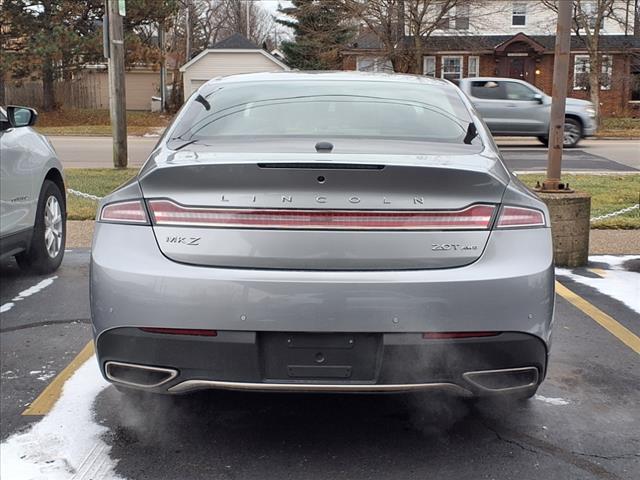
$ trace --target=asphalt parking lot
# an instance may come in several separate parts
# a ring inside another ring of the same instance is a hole
[[[560,283],[549,374],[536,397],[524,403],[483,402],[476,404],[440,395],[301,395],[206,392],[183,397],[164,397],[131,401],[100,379],[90,345],[88,274],[89,250],[68,250],[62,268],[53,275],[42,277],[23,275],[11,260],[0,265],[1,422],[3,478],[75,478],[188,479],[211,478],[473,478],[636,479],[640,468],[640,320],[636,305],[640,286],[640,257],[592,257],[592,268],[557,272]],[[32,476],[3,476],[11,470]]]

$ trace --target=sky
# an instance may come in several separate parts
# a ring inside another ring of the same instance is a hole
[[[282,4],[283,8],[291,5],[291,2],[286,0],[260,0],[259,3],[266,9],[271,12],[276,13],[278,8],[278,4]]]

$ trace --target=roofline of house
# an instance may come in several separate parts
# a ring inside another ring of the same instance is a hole
[[[453,54],[472,55],[495,54],[495,49],[486,49],[480,50],[443,50],[423,50],[423,56]],[[370,48],[362,49],[345,49],[340,52],[341,56],[350,55],[384,55],[384,49]],[[605,48],[601,50],[602,55],[613,54],[636,54],[640,52],[640,48],[633,47],[621,48]],[[571,54],[580,54],[588,52],[583,46],[582,48],[569,50]],[[540,54],[547,55],[553,55],[555,50],[546,50]]]
[[[180,72],[184,72],[192,65],[198,61],[209,53],[260,53],[270,60],[272,61],[286,70],[290,70],[290,68],[284,63],[269,53],[261,49],[223,49],[209,48],[204,50],[182,66],[179,68]]]

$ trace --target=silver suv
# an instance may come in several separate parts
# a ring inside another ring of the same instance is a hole
[[[17,263],[21,268],[39,273],[48,273],[58,268],[64,255],[66,231],[66,201],[62,166],[53,148],[48,139],[31,128],[37,120],[37,112],[31,108],[10,106],[5,109],[0,108],[0,258],[15,256]]]
[[[460,79],[459,86],[470,98],[494,136],[534,136],[547,146],[552,98],[527,82],[509,78],[485,77]],[[579,99],[567,98],[563,146],[567,148],[575,147],[581,138],[594,135],[597,128],[595,117],[595,110],[591,102]]]

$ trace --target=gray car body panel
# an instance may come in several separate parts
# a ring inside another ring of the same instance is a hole
[[[546,94],[529,83],[518,79],[494,77],[473,77],[460,80],[459,87],[469,97],[484,119],[494,136],[548,136],[552,97]],[[542,103],[534,100],[487,99],[474,97],[471,93],[471,84],[475,81],[481,81],[510,82],[517,83],[525,86],[541,96]],[[592,103],[582,99],[567,98],[566,102],[565,115],[577,118],[582,125],[582,134],[586,137],[594,135],[597,129],[597,124],[594,118],[586,109],[592,108]]]
[[[554,307],[554,271],[550,228],[411,231],[307,231],[116,224],[97,221],[91,257],[91,310],[96,345],[125,341],[133,326],[136,338],[150,334],[134,328],[154,327],[215,330],[223,335],[244,333],[258,349],[264,332],[349,333],[385,334],[385,349],[388,334],[411,334],[415,343],[423,332],[516,332],[539,339],[549,351]],[[226,144],[218,151],[194,143],[177,152],[165,144],[175,126],[169,128],[137,177],[103,199],[99,207],[118,201],[163,198],[191,207],[392,210],[457,210],[472,204],[509,205],[536,208],[549,218],[546,206],[508,171],[491,136],[469,100],[459,92],[477,128],[480,145],[425,145],[421,154],[413,143],[389,141],[373,154],[356,153],[358,146],[346,140],[336,141],[334,153],[315,153],[312,143],[291,142],[278,150],[273,142],[242,145]],[[137,352],[133,359],[123,355],[108,360],[171,367],[161,351]],[[401,82],[447,83],[408,76],[328,74],[324,78],[367,78]],[[209,82],[223,82],[306,78],[308,73],[246,75]],[[478,245],[475,250],[431,250],[433,244]],[[241,370],[230,366],[226,378],[253,383],[257,378],[244,378]],[[165,240],[174,237],[199,238],[196,246]],[[243,347],[229,354],[229,364],[242,363]],[[507,367],[518,366],[518,351],[514,342]],[[384,169],[334,168],[342,165],[380,166]],[[197,380],[222,380],[200,372]],[[501,355],[498,350],[493,357],[499,369]],[[98,348],[97,354],[104,375],[104,361]],[[206,360],[191,358],[193,366]]]
[[[177,152],[165,163],[145,172],[140,181],[144,197],[148,199],[168,197],[181,205],[248,209],[257,207],[276,209],[405,211],[410,210],[460,210],[473,204],[500,204],[509,177],[500,169],[498,160],[474,155],[421,155],[289,154],[240,155],[231,163],[230,156],[199,154],[195,152]],[[425,231],[417,232],[330,231],[209,228],[188,228],[177,226],[154,226],[159,246],[164,254],[177,261],[203,265],[253,268],[340,269],[411,269],[452,267],[470,263],[480,256],[489,236],[489,231]],[[340,165],[380,165],[381,169],[340,169]],[[446,252],[435,250],[440,244],[452,248]],[[318,166],[320,161],[328,163],[333,169]],[[464,189],[450,189],[455,184],[465,185]],[[177,158],[189,156],[189,163]],[[259,167],[256,161],[273,167]],[[324,177],[322,184],[317,181],[318,175]],[[404,245],[397,249],[392,245]]]
[[[475,262],[460,268],[405,271],[318,271],[215,268],[180,264],[167,259],[159,250],[151,227],[97,223],[91,261],[91,295],[92,319],[96,335],[117,327],[144,326],[252,331],[369,332],[477,331],[484,330],[527,332],[549,342],[554,299],[551,237],[547,228],[500,231],[493,231],[483,255]]]
[[[48,139],[30,127],[19,127],[0,130],[0,238],[5,238],[20,232],[29,231],[34,228],[36,213],[40,191],[45,178],[52,169],[63,175],[63,168],[52,145]],[[13,251],[1,251],[0,255],[12,255],[18,252]],[[1,114],[5,115],[4,109]]]

